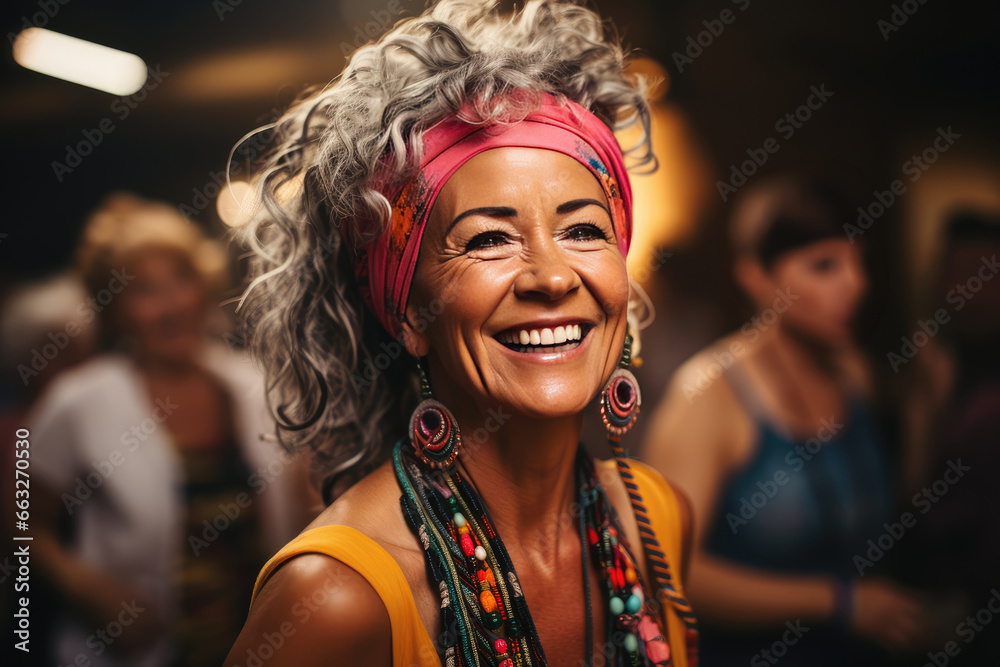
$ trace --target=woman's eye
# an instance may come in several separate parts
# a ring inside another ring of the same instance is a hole
[[[813,262],[813,269],[818,272],[825,272],[829,271],[833,269],[835,265],[835,260],[828,258],[823,258]]]
[[[486,249],[497,247],[503,245],[508,242],[509,238],[504,232],[496,231],[490,231],[478,234],[471,239],[466,245],[466,251]]]
[[[568,229],[565,236],[572,240],[578,241],[601,240],[607,240],[607,235],[599,226],[589,223],[578,224]]]

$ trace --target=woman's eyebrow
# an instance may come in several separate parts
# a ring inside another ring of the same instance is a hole
[[[461,213],[450,222],[445,232],[445,237],[449,234],[455,225],[464,218],[473,215],[482,215],[497,218],[504,218],[513,217],[518,214],[517,210],[511,207],[495,206],[472,208]],[[560,204],[556,209],[556,213],[560,215],[567,214],[589,205],[595,205],[601,208],[611,217],[610,211],[606,205],[598,200],[585,198],[573,200]]]
[[[461,213],[453,219],[446,229],[445,236],[447,236],[455,225],[464,218],[473,215],[484,215],[489,217],[502,218],[517,216],[517,210],[511,207],[491,206],[487,207],[480,207],[467,210]]]
[[[589,205],[594,205],[598,206],[604,210],[610,218],[612,217],[608,208],[604,203],[594,199],[575,199],[559,205],[556,210],[556,214],[564,214],[572,212]]]

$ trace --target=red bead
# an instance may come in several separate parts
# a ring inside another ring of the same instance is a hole
[[[479,570],[477,573],[477,577],[479,581],[483,581],[487,580],[486,570]]]
[[[596,545],[598,541],[598,536],[596,532],[592,527],[588,527],[587,531],[588,533],[588,539],[591,545]]]
[[[472,557],[474,554],[474,545],[471,536],[468,534],[463,534],[460,541],[462,552],[468,557]]]
[[[500,663],[501,664],[497,667],[514,667],[514,665],[513,661],[509,658]]]
[[[495,642],[495,649],[498,654],[505,654],[507,651],[507,642],[502,638],[498,638]]]

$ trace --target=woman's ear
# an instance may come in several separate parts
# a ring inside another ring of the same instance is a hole
[[[737,284],[751,299],[759,307],[773,299],[773,282],[769,274],[757,258],[745,256],[736,260],[733,270],[733,274]]]
[[[428,354],[429,348],[427,333],[427,322],[419,313],[418,309],[411,304],[408,303],[404,319],[400,324],[400,340],[407,351],[416,358],[422,358]]]

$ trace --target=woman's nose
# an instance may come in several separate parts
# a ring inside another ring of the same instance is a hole
[[[528,298],[557,300],[578,289],[581,283],[579,275],[571,265],[566,251],[552,237],[540,241],[529,248],[525,255],[523,269],[516,279],[514,287],[516,295]]]

